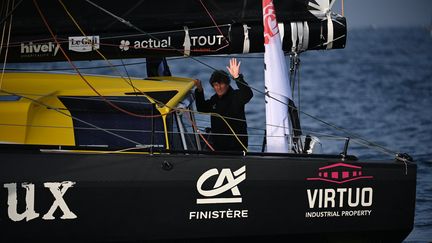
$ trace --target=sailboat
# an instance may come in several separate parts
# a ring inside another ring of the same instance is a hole
[[[3,67],[0,86],[0,242],[32,241],[119,242],[136,241],[231,241],[259,239],[273,241],[299,240],[306,241],[402,241],[413,229],[416,187],[416,165],[408,155],[396,154],[393,160],[367,161],[348,153],[349,138],[340,154],[313,154],[313,137],[302,135],[295,104],[288,93],[291,88],[282,83],[284,93],[275,95],[275,86],[266,88],[266,101],[283,103],[282,119],[277,122],[282,129],[273,129],[268,124],[266,152],[208,150],[206,134],[196,126],[193,93],[194,79],[171,76],[153,76],[145,79],[117,76],[86,75],[73,63],[78,60],[103,60],[137,58],[155,58],[179,56],[192,59],[200,55],[226,55],[268,52],[269,43],[279,43],[279,57],[282,50],[295,56],[303,51],[345,48],[347,30],[345,18],[330,11],[333,0],[297,0],[273,1],[185,0],[178,3],[164,1],[40,0],[27,1],[7,0],[1,2],[2,36],[0,59],[7,63],[67,61],[76,74],[28,72],[5,72]],[[265,58],[266,72],[285,82],[288,71],[274,69],[275,56]],[[282,134],[283,147],[278,147],[280,140],[271,139]],[[266,114],[277,114],[277,110]]]

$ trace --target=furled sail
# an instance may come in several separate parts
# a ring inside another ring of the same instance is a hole
[[[291,151],[292,143],[292,129],[288,111],[289,100],[292,100],[291,93],[291,88],[289,83],[287,67],[284,54],[282,51],[280,30],[279,31],[275,8],[272,0],[262,0],[263,15],[264,35],[264,46],[265,46],[264,61],[265,85],[266,93],[273,98],[266,97],[266,130],[267,152],[282,152],[286,153]]]
[[[257,0],[184,0],[176,2],[168,1],[145,1],[79,0],[69,1],[55,0],[13,1],[9,0],[0,2],[2,27],[11,26],[10,38],[2,38],[2,49],[8,48],[7,62],[28,62],[61,61],[66,60],[59,50],[61,46],[68,56],[75,60],[95,60],[103,58],[98,51],[109,59],[135,58],[153,56],[169,56],[256,53],[264,51],[262,35],[263,31],[261,2]],[[346,39],[346,22],[344,17],[333,14],[326,9],[323,1],[293,0],[278,0],[275,4],[284,35],[282,43],[284,52],[300,52],[308,50],[344,48]],[[44,17],[55,36],[55,40],[46,28]],[[35,8],[35,1],[40,6],[41,14]],[[0,57],[3,61],[6,52],[2,51]]]

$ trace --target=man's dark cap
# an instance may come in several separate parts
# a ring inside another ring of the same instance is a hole
[[[228,86],[230,83],[230,78],[228,74],[228,73],[223,70],[217,70],[212,73],[209,82],[212,86],[214,82],[223,83],[227,84]]]

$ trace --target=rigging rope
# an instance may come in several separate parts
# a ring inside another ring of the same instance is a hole
[[[122,16],[126,16],[130,14],[132,12],[146,0],[141,0],[138,2],[124,13],[123,15],[122,13]],[[111,27],[112,26],[117,22],[115,21],[113,21],[113,22],[105,27],[104,30],[109,30]]]
[[[44,125],[20,124],[4,123],[0,123],[0,126],[19,127],[42,128],[65,129],[89,130],[99,130],[99,128],[84,127],[74,126],[66,126]],[[123,132],[149,133],[151,132],[164,134],[166,131],[159,131],[132,129],[110,128],[102,128],[108,131]],[[346,137],[337,136],[323,133],[319,133],[311,131],[310,133],[318,136],[319,134],[320,138],[325,138],[335,140],[346,140]],[[235,136],[230,133],[212,133],[200,132],[204,135],[227,136]],[[181,132],[167,131],[168,134],[182,134],[196,135],[197,133],[193,131],[191,132]],[[263,134],[248,134],[248,137],[259,137],[263,136]],[[282,137],[285,135],[273,135],[270,137]],[[70,111],[63,108],[55,108],[58,110],[65,110]],[[367,145],[361,142],[356,142],[365,146]],[[351,142],[352,141],[356,141],[354,138]],[[197,129],[201,129],[198,126]],[[287,136],[292,136],[291,134]]]
[[[4,37],[7,23],[5,22],[3,23],[2,21],[3,27],[1,40],[0,47],[0,55],[1,55],[3,47]],[[2,8],[0,13],[3,14],[4,6],[5,8],[4,4],[2,4]],[[9,0],[7,2],[6,10],[6,14],[9,6]]]
[[[321,137],[330,137],[342,139],[346,139],[346,137],[344,136],[334,135],[326,133],[318,132],[310,130],[304,129],[301,130],[304,131],[314,135],[318,135]],[[171,109],[175,109],[176,111],[183,112],[190,112],[202,115],[209,115],[209,113],[195,111],[195,110],[175,108],[171,108]],[[56,95],[52,94],[48,95],[44,95],[29,93],[15,93],[15,95],[20,96],[41,96],[39,97],[45,96],[43,97],[51,96],[56,97]],[[141,104],[153,104],[151,103],[139,101],[133,101],[111,100],[117,103]],[[85,100],[89,100],[100,101],[100,99],[87,97],[68,97],[68,99]],[[245,122],[246,120],[242,119],[224,116],[221,116],[225,119],[228,120],[241,121]],[[260,130],[265,131],[265,129],[261,128],[252,127],[248,126],[248,129]],[[276,127],[284,128],[284,126],[269,124],[264,124],[266,125]],[[197,119],[198,121],[203,122],[208,122],[210,121],[199,119]],[[232,137],[232,134],[220,134],[223,135],[231,135]],[[61,110],[63,108],[56,108]],[[68,109],[63,109],[66,110]]]
[[[107,10],[96,4],[90,0],[85,0],[85,1],[114,18],[116,19],[127,26],[136,30],[142,34],[146,35],[156,40],[161,41],[160,39],[145,31],[136,26],[130,22],[118,16]],[[211,69],[216,70],[218,70],[208,64],[201,61],[194,57],[190,55],[186,55],[185,58],[190,58],[195,61]],[[184,53],[177,49],[172,46],[168,46],[171,50],[175,51],[182,55],[184,55]],[[218,49],[219,50],[225,48],[229,46],[229,44],[227,44]]]
[[[345,16],[344,13],[344,0],[341,0],[341,15],[344,16]]]
[[[223,34],[219,27],[214,18],[207,8],[204,4],[202,0],[199,0],[202,6],[205,10],[212,21],[214,25],[217,29],[219,32],[223,37],[227,45],[228,44],[229,46],[229,43],[225,36]]]
[[[9,28],[8,30],[7,43],[4,60],[3,64],[2,71],[0,79],[0,90],[2,87],[4,75],[7,59],[8,54],[9,50],[9,43],[11,34],[12,24],[13,14],[12,16],[13,10],[9,12],[12,14],[8,15],[10,14],[7,15],[10,16]],[[12,0],[12,8],[14,8],[14,4],[15,0]],[[2,36],[2,42],[1,46],[3,46],[3,33]],[[9,0],[8,2],[8,8],[9,6]],[[7,23],[6,21],[5,24]],[[1,49],[0,52],[1,54]]]
[[[215,151],[215,150],[207,140],[207,138],[206,140],[197,126],[196,126],[195,122],[193,122],[191,117],[189,116],[187,116],[192,125],[195,132],[199,134],[199,135],[210,149],[213,151]],[[242,143],[243,147],[245,146]]]
[[[146,64],[146,61],[135,62],[129,63],[123,63],[123,61],[122,60],[122,64],[115,64],[99,66],[89,66],[87,65],[83,67],[78,67],[78,69],[83,70],[88,69],[92,70],[93,69],[99,69],[115,67],[126,66],[130,66]],[[4,70],[13,71],[61,71],[76,70],[71,67],[67,68],[63,68],[7,68]],[[244,59],[262,59],[262,57],[255,57],[253,56],[247,57],[240,55],[230,55],[230,57],[240,57]],[[173,57],[167,59],[170,61],[172,61],[186,59],[189,57],[180,56],[178,57]],[[225,56],[220,56],[216,55],[210,57],[214,58],[228,58]],[[200,57],[209,57],[211,56],[203,55]],[[96,61],[91,61],[94,62],[98,62]]]
[[[87,125],[99,130],[103,131],[109,134],[137,145],[143,145],[135,141],[125,137],[112,132],[106,129],[100,127],[68,114],[67,113],[60,110],[59,108],[53,107],[40,101],[26,96],[20,95],[16,93],[7,91],[3,89],[0,90],[0,91],[11,95],[19,96],[25,99],[27,99],[35,103],[45,107],[49,109],[51,109],[61,114],[69,117],[74,120],[76,120]]]
[[[324,121],[323,120],[308,114],[302,111],[299,112],[306,115],[322,123],[335,129],[339,130],[356,138],[365,141],[383,149],[389,151],[391,151],[377,144],[368,141],[344,129]],[[117,16],[106,10],[89,0],[85,0],[89,3],[101,10],[120,21],[128,26],[137,30],[142,33],[154,38],[149,34],[135,26],[129,22]],[[37,9],[43,19],[45,24],[49,30],[56,43],[59,44],[58,40],[57,40],[49,26],[42,13],[38,5],[37,4],[36,0],[32,0],[35,4]],[[94,88],[92,88],[90,83],[88,83],[76,67],[66,55],[63,49],[60,47],[61,50],[71,64],[78,73],[95,92],[102,97]],[[258,92],[285,105],[290,106],[287,104],[285,104],[279,100],[273,97],[269,94],[267,94],[248,85],[244,83],[243,84],[248,86],[257,92]],[[209,65],[195,58],[188,56],[198,62],[214,70],[216,69]],[[331,40],[336,41],[337,39]],[[343,38],[343,36],[339,38]]]
[[[92,90],[108,104],[115,109],[135,117],[146,118],[151,118],[160,117],[168,114],[173,112],[173,110],[170,111],[166,113],[158,115],[142,115],[131,112],[128,111],[122,108],[107,100],[103,95],[98,92],[84,76],[69,57],[59,43],[58,40],[55,35],[47,21],[39,6],[37,2],[37,0],[33,0],[33,2],[44,23],[57,45],[59,45],[59,48],[62,53],[67,60],[81,78]]]
[[[86,35],[78,23],[71,14],[67,8],[62,1],[63,0],[59,0],[59,1],[68,15],[72,20],[81,33],[86,36]],[[129,80],[128,84],[130,84],[134,90],[134,91],[138,91],[143,94],[145,94],[145,93],[141,91],[133,85],[132,81],[124,64],[122,59],[120,59],[122,63],[127,75],[128,75]],[[101,57],[108,62],[108,63],[112,68],[112,65],[108,60],[100,51],[96,50]],[[214,150],[213,148],[206,139],[200,134],[200,135],[203,140],[209,147],[213,152]],[[153,100],[166,106],[167,105],[154,99]],[[191,122],[193,126],[195,126],[194,122],[190,119],[190,123]],[[177,109],[170,108],[171,111],[173,111]],[[136,96],[138,96],[137,93]]]
[[[317,132],[303,129],[305,131],[311,134],[319,136],[322,138],[328,138],[340,140],[345,140],[346,137]],[[145,132],[149,132],[141,130],[119,129],[111,129],[101,128],[93,126],[97,128],[92,128],[74,127],[76,129],[94,130],[117,131],[126,131]],[[0,124],[0,125],[11,126],[20,126],[39,127],[62,128],[71,128],[73,127],[54,126],[42,126],[28,125],[6,124]],[[12,93],[5,90],[5,93],[11,94],[29,99],[31,99],[26,96],[41,96],[43,95],[34,94]],[[370,149],[375,147],[369,143],[360,142],[355,139],[351,140]],[[236,135],[230,134],[212,133],[212,135],[221,136],[234,136]],[[73,97],[73,99],[94,100],[98,100],[93,98],[81,98]],[[44,104],[41,104],[52,109],[58,111],[62,110],[62,108],[54,108]],[[132,103],[141,103],[143,102],[125,101],[119,101],[117,102]],[[396,153],[390,153],[384,150],[380,152],[390,155],[394,155]],[[182,109],[181,111],[192,112],[196,112],[188,109]],[[195,123],[193,123],[194,131],[198,129]],[[249,127],[250,129],[265,130],[261,128],[258,128]],[[261,133],[256,135],[247,135],[250,136],[263,136]],[[234,118],[224,117],[225,118],[234,120]],[[184,133],[187,134],[196,134],[194,133]],[[72,119],[76,119],[74,117],[70,116]],[[164,131],[160,131],[160,133],[164,133]],[[271,126],[277,126],[275,125],[270,125]],[[175,133],[173,132],[167,132],[170,133]],[[206,115],[206,113],[201,113]],[[241,120],[240,118],[236,120]],[[200,136],[202,137],[202,132]]]
[[[117,72],[121,78],[133,88],[134,92],[139,91],[133,84],[129,76],[129,78],[127,81],[116,68],[114,68],[111,62],[97,49],[94,50],[109,64],[109,65],[112,69],[113,70]],[[83,30],[75,19],[65,5],[62,0],[59,0],[59,2],[62,6],[69,17],[82,34],[87,37],[86,33]],[[122,62],[123,64],[123,61]],[[126,71],[127,73],[127,70]]]
[[[20,0],[16,5],[12,7],[11,11],[8,12],[5,17],[1,20],[0,21],[0,25],[4,23],[9,17],[9,16],[13,14],[13,13],[17,8],[23,1],[24,0]],[[9,0],[8,0],[8,4],[9,2]]]
[[[247,149],[246,147],[241,141],[235,133],[235,132],[230,125],[225,119],[224,117],[219,114],[215,113],[213,115],[215,114],[221,118],[224,121],[243,148],[247,151]],[[59,1],[65,10],[76,26],[80,31],[83,35],[85,35],[84,31],[82,29],[63,3],[62,0],[59,0]],[[96,50],[110,65],[112,64],[103,56],[104,55],[97,50]],[[168,107],[170,108],[170,112],[172,112],[176,110],[176,108],[174,108]],[[205,138],[202,136],[201,136],[205,142],[209,145]],[[136,87],[132,86],[132,82],[130,82],[130,84],[134,89],[138,89]],[[63,52],[63,53],[66,57],[66,53]],[[140,29],[136,27],[137,31],[138,30]],[[83,78],[84,78],[81,74],[80,76]],[[142,94],[146,94],[144,93],[140,91]],[[191,121],[194,127],[193,121]],[[210,145],[209,147],[212,149],[213,149]],[[79,72],[78,70],[75,71]],[[122,19],[119,17],[118,17],[118,18]],[[116,15],[111,15],[114,16]]]

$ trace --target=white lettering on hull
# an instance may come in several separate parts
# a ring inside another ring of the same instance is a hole
[[[338,207],[343,208],[347,203],[349,207],[356,207],[360,206],[364,207],[368,207],[372,206],[373,200],[373,189],[370,187],[366,187],[364,188],[339,188],[335,189],[331,188],[323,189],[307,189],[307,194],[309,206],[310,209],[317,208],[333,208]]]
[[[29,221],[38,217],[39,217],[39,213],[36,213],[34,207],[35,188],[34,184],[28,183],[22,183],[21,185],[26,191],[25,202],[26,200],[26,210],[21,214],[17,212],[18,199],[17,198],[17,183],[7,183],[9,184],[4,184],[4,188],[8,188],[8,198],[7,202],[8,206],[8,215],[11,220],[16,222],[25,219]]]
[[[305,213],[305,218],[341,217],[346,217],[369,216],[373,213],[371,209],[364,209],[373,206],[373,188],[369,187],[365,187],[363,188],[336,188],[314,189],[307,189],[308,206],[312,210],[317,209],[321,211],[311,211]],[[337,210],[342,208],[346,209],[348,207],[353,209],[351,210]]]
[[[24,212],[18,214],[18,196],[17,183],[7,183],[2,186],[8,190],[7,206],[8,204],[8,216],[11,220],[16,222],[24,220],[29,221],[35,219],[39,217],[39,213],[35,212],[35,185],[31,183],[22,183],[21,187],[25,189],[25,200],[26,208]],[[44,187],[49,189],[55,200],[52,204],[49,210],[41,219],[48,220],[54,220],[55,218],[53,215],[55,211],[59,208],[64,214],[59,218],[64,219],[76,219],[77,215],[72,212],[67,205],[63,197],[68,189],[72,187],[76,183],[71,181],[65,181],[63,182],[48,182],[44,183]]]

